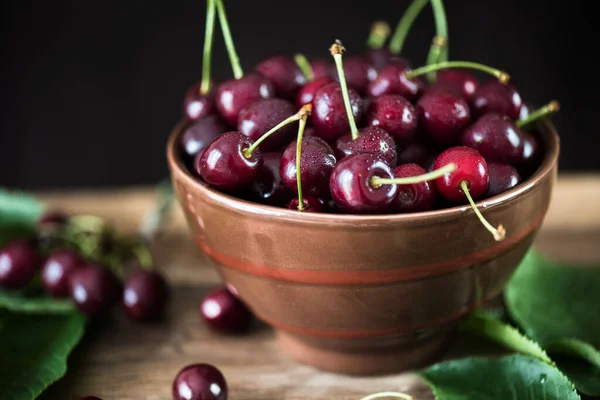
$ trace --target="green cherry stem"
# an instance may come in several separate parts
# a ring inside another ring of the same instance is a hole
[[[396,178],[389,178],[373,177],[371,180],[371,186],[374,188],[378,188],[382,185],[387,184],[394,184],[398,185],[407,184],[414,184],[436,179],[441,177],[456,170],[456,164],[450,163],[439,169],[420,175],[410,177]]]
[[[147,270],[152,270],[154,266],[153,258],[147,243],[141,241],[132,247],[132,251],[136,258],[141,268]]]
[[[496,228],[491,225],[484,217],[476,205],[469,191],[468,182],[462,181],[460,184],[461,188],[466,196],[473,210],[481,222],[484,226],[493,236],[496,241],[501,241],[505,239],[506,233],[505,229],[501,224]]]
[[[371,400],[383,398],[396,398],[406,400],[414,400],[414,397],[400,392],[378,392],[380,393],[375,393],[364,397],[359,400]]]
[[[366,44],[368,48],[374,49],[378,49],[383,47],[385,43],[391,32],[390,26],[386,22],[382,21],[378,21],[373,24]]]
[[[400,54],[409,31],[417,17],[426,4],[429,3],[429,0],[414,0],[406,10],[400,20],[389,43],[389,50],[394,54]]]
[[[447,20],[444,5],[442,0],[431,0],[431,5],[433,10],[436,30],[436,37],[429,52],[434,51],[438,53],[438,57],[434,60],[431,61],[435,63],[442,61],[447,61],[448,55],[448,35]]]
[[[348,92],[348,89],[343,68],[342,56],[345,51],[345,49],[341,41],[337,40],[330,48],[330,52],[334,59],[336,66],[344,103],[350,127],[352,140],[358,139],[358,130],[354,118]]]
[[[296,173],[298,196],[298,211],[303,211],[305,208],[302,190],[301,179],[301,151],[304,131],[305,129],[307,118],[310,114],[311,109],[309,106],[308,112],[304,113],[304,114],[299,121],[299,125],[297,138],[296,157]]]
[[[213,37],[214,32],[215,14],[216,9],[215,0],[207,0],[207,9],[203,55],[202,78],[200,88],[200,95],[206,95],[210,90],[211,60]]]
[[[261,143],[274,133],[284,126],[294,122],[300,120],[304,117],[310,115],[312,108],[312,104],[306,104],[295,114],[287,118],[265,133],[258,139],[249,147],[243,150],[243,155],[248,159],[252,157],[253,151],[257,149]]]
[[[453,68],[464,68],[473,69],[485,72],[497,78],[501,83],[506,84],[510,81],[510,75],[507,73],[499,70],[479,63],[467,61],[447,61],[428,65],[412,70],[408,70],[404,73],[407,78],[412,79],[418,76],[444,69]]]
[[[522,120],[516,122],[517,127],[522,128],[520,127],[525,127],[539,120],[544,119],[560,110],[560,105],[558,101],[554,100],[546,105],[534,111],[526,118]]]
[[[225,42],[229,57],[235,79],[239,79],[243,77],[244,74],[233,41],[230,28],[228,22],[224,5],[222,0],[211,0],[216,2],[218,14],[223,36]]]
[[[295,54],[294,58],[295,62],[308,82],[312,81],[314,78],[314,74],[311,66],[309,62],[306,57],[302,54],[298,53],[299,54]]]

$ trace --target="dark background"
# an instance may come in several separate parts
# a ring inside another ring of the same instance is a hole
[[[181,115],[181,99],[186,88],[200,77],[205,13],[205,2],[200,0],[153,1],[145,0],[109,1],[59,0],[47,1],[5,0],[1,6],[2,28],[0,165],[0,185],[25,188],[53,188],[79,186],[112,186],[153,183],[166,176],[165,145],[168,133]],[[555,97],[563,107],[554,120],[560,131],[562,144],[561,167],[563,171],[600,169],[597,146],[598,69],[592,61],[600,38],[591,1],[503,0],[446,0],[450,34],[450,58],[482,62],[508,71],[526,101],[540,105]],[[383,19],[395,25],[410,0],[347,1],[343,0],[227,0],[226,4],[235,42],[244,68],[248,71],[262,58],[272,53],[301,51],[308,56],[328,57],[328,46],[337,38],[342,39],[350,54],[362,50],[372,20]],[[410,35],[403,54],[416,65],[423,64],[433,32],[432,14],[427,6]],[[232,75],[219,32],[215,37],[214,72],[217,78],[226,79]]]

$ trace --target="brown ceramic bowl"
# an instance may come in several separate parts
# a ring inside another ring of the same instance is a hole
[[[176,193],[195,241],[213,260],[224,280],[234,287],[259,318],[275,328],[280,344],[295,359],[324,370],[350,374],[371,374],[390,373],[417,366],[432,360],[447,342],[454,327],[471,311],[484,302],[498,295],[531,244],[546,214],[556,176],[559,147],[558,136],[550,123],[539,126],[545,154],[541,167],[530,179],[505,193],[479,202],[482,212],[493,225],[504,224],[507,234],[503,242],[495,242],[468,206],[419,213],[386,215],[358,215],[305,213],[253,203],[229,196],[212,189],[188,172],[179,156],[178,139],[184,126],[181,122],[172,132],[168,145],[168,160]]]

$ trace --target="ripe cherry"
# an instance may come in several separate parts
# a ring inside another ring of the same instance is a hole
[[[282,182],[280,174],[281,157],[281,153],[276,152],[262,153],[263,162],[257,173],[256,178],[252,184],[251,190],[253,199],[261,203],[277,206],[283,206],[289,202],[293,195]]]
[[[329,60],[325,59],[315,59],[309,62],[312,70],[314,80],[324,77],[330,77],[334,76],[335,71],[335,67],[333,65]]]
[[[299,88],[307,82],[301,70],[291,57],[280,55],[276,55],[266,59],[257,65],[256,71],[270,81],[274,87],[276,96],[288,99],[293,98]]]
[[[541,153],[539,149],[539,145],[537,140],[534,135],[528,132],[522,131],[523,145],[523,151],[520,162],[516,165],[522,175],[527,176],[531,175],[539,167],[541,160]]]
[[[180,137],[180,146],[185,154],[191,157],[193,157],[208,146],[217,136],[227,131],[227,128],[223,122],[215,115],[211,115],[197,120],[191,123],[184,131]]]
[[[163,276],[155,271],[139,270],[130,275],[125,282],[122,301],[126,313],[129,318],[136,320],[151,320],[158,319],[161,315],[167,303],[169,296],[169,291],[167,283]]]
[[[358,130],[358,136],[355,140],[350,133],[339,138],[336,142],[334,148],[336,158],[340,160],[348,156],[361,153],[368,153],[378,155],[393,168],[397,163],[397,153],[396,144],[392,138],[384,129],[372,126]]]
[[[521,177],[515,168],[507,164],[492,162],[488,162],[489,183],[488,190],[485,197],[491,197],[504,192],[515,186],[521,182]]]
[[[424,144],[417,141],[413,141],[409,143],[398,148],[398,165],[407,164],[416,164],[424,168],[429,169],[432,163],[428,161],[431,159],[431,153],[428,147]]]
[[[488,113],[479,118],[476,122],[464,131],[461,138],[462,145],[474,148],[489,162],[498,162],[510,164],[516,164],[522,159],[524,142],[522,134],[511,118],[505,115],[497,113]]]
[[[367,94],[372,98],[374,98],[386,94],[398,94],[409,100],[414,100],[422,87],[424,87],[424,83],[419,78],[411,79],[407,78],[405,73],[409,70],[407,66],[401,63],[393,63],[380,70],[376,79],[369,83],[367,90]]]
[[[312,103],[315,93],[318,89],[325,85],[333,82],[333,79],[328,76],[317,78],[305,84],[299,91],[296,97],[296,101],[295,102],[297,107],[301,107],[306,104]]]
[[[505,114],[514,120],[519,119],[522,102],[521,97],[512,84],[504,84],[496,80],[492,80],[485,83],[478,88],[473,95],[471,102],[472,110],[475,116],[481,116],[487,113],[494,112]]]
[[[203,300],[200,307],[201,316],[207,326],[216,331],[224,333],[239,333],[247,331],[250,327],[254,319],[252,313],[242,301],[226,287],[222,287],[213,290],[206,295]]]
[[[173,383],[172,390],[172,394],[173,400],[227,400],[228,394],[227,384],[223,375],[216,367],[208,364],[193,364],[185,367],[178,373]]]
[[[387,211],[394,200],[397,190],[396,185],[380,185],[376,188],[371,181],[374,177],[391,179],[394,177],[390,166],[377,155],[366,153],[359,153],[345,158],[337,163],[331,174],[329,184],[332,197],[341,210],[350,213],[382,213]]]
[[[367,41],[368,50],[364,53],[364,59],[370,63],[377,72],[387,65],[389,61],[393,56],[390,50],[384,47],[385,43],[391,32],[389,25],[383,21],[376,21],[372,26],[370,34]]]
[[[255,142],[240,132],[228,132],[214,139],[205,150],[197,156],[194,165],[196,171],[204,180],[208,184],[218,189],[226,191],[231,191],[250,186],[255,179],[262,160],[260,150],[248,151]]]
[[[67,297],[69,294],[69,280],[72,273],[78,268],[84,265],[83,261],[77,253],[71,250],[65,249],[59,249],[50,254],[43,264],[41,272],[42,281],[45,291],[54,297]]]
[[[419,126],[426,135],[437,143],[448,144],[454,144],[463,130],[470,122],[470,112],[468,104],[464,98],[452,92],[441,90],[424,94],[417,103],[416,110],[419,122]]]
[[[281,99],[267,99],[257,101],[241,112],[239,118],[238,131],[244,134],[254,141],[258,140],[260,137],[284,120],[292,116],[296,113],[296,109],[289,101]],[[267,139],[263,141],[259,147],[261,151],[274,151],[280,149],[293,139],[295,132],[293,125],[287,125],[280,128],[276,134],[270,135]]]
[[[303,207],[300,207],[300,201],[297,197],[290,200],[286,206],[286,208],[293,210],[305,212],[321,213],[326,211],[326,206],[322,200],[312,196],[303,196]]]
[[[186,93],[184,98],[183,105],[184,114],[188,120],[194,121],[211,115],[216,111],[214,95],[212,92],[206,93],[202,93],[201,88],[201,83],[199,82],[189,88]]]
[[[364,55],[367,60],[373,67],[377,71],[379,71],[388,65],[393,60],[394,56],[387,48],[382,47],[377,49],[368,49]]]
[[[373,66],[364,58],[360,56],[353,56],[349,57],[346,57],[343,64],[343,69],[348,86],[354,89],[361,94],[365,94],[368,84],[377,77],[377,72]]]
[[[273,98],[275,93],[271,83],[265,78],[258,74],[250,73],[240,78],[227,81],[218,86],[216,92],[216,103],[218,111],[222,118],[232,126],[236,126],[238,122],[239,116],[242,110],[248,107],[257,100]]]
[[[391,207],[392,211],[401,213],[425,211],[432,209],[436,199],[436,191],[434,182],[426,181],[410,184],[398,185],[398,190],[395,199],[392,203]],[[416,164],[404,164],[395,168],[393,171],[395,178],[401,178],[412,177],[426,174],[427,170]]]
[[[397,141],[403,143],[409,141],[413,136],[417,127],[417,117],[415,109],[410,102],[400,95],[383,95],[376,98],[372,99],[368,107],[366,121],[367,125],[378,127],[383,129]]]
[[[315,93],[312,103],[312,123],[321,138],[332,143],[336,139],[349,131],[350,129],[343,98],[342,90],[340,84],[334,82],[320,87]],[[348,94],[352,108],[352,112],[355,119],[358,123],[362,118],[364,113],[362,100],[357,92],[352,89],[348,88]]]
[[[437,72],[436,83],[445,84],[458,90],[467,101],[471,101],[475,92],[479,86],[479,82],[471,72],[463,69],[445,69]]]
[[[117,279],[112,272],[103,266],[92,264],[87,264],[72,271],[69,281],[70,295],[72,301],[79,311],[87,315],[96,315],[107,311],[111,306],[115,304],[119,297],[120,285]]]
[[[42,261],[38,250],[32,241],[26,240],[16,240],[7,244],[0,252],[0,287],[7,289],[18,289],[26,286],[35,275],[39,268]]]

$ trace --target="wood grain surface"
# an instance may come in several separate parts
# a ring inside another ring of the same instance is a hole
[[[198,306],[204,294],[220,281],[207,258],[189,239],[182,215],[177,208],[152,249],[158,264],[173,286],[173,298],[165,320],[157,324],[138,324],[127,321],[119,311],[110,319],[90,325],[83,341],[70,358],[68,375],[48,390],[41,398],[46,399],[75,400],[86,395],[95,395],[107,400],[171,400],[171,385],[174,377],[181,368],[190,363],[205,362],[219,366],[228,381],[231,400],[357,400],[368,394],[381,391],[400,391],[410,394],[417,400],[432,400],[433,396],[425,384],[413,372],[391,376],[364,378],[348,377],[319,372],[310,367],[296,364],[279,351],[270,328],[261,325],[248,335],[237,337],[217,335],[207,330],[199,320]],[[600,175],[560,175],[550,210],[536,244],[538,248],[553,258],[582,262],[600,262]],[[99,191],[61,191],[39,194],[49,208],[59,208],[74,213],[88,213],[104,217],[124,232],[136,231],[145,212],[152,206],[155,196],[154,189],[142,187]],[[457,357],[466,354],[466,349],[488,352],[487,346],[472,338],[459,336],[444,358]]]

